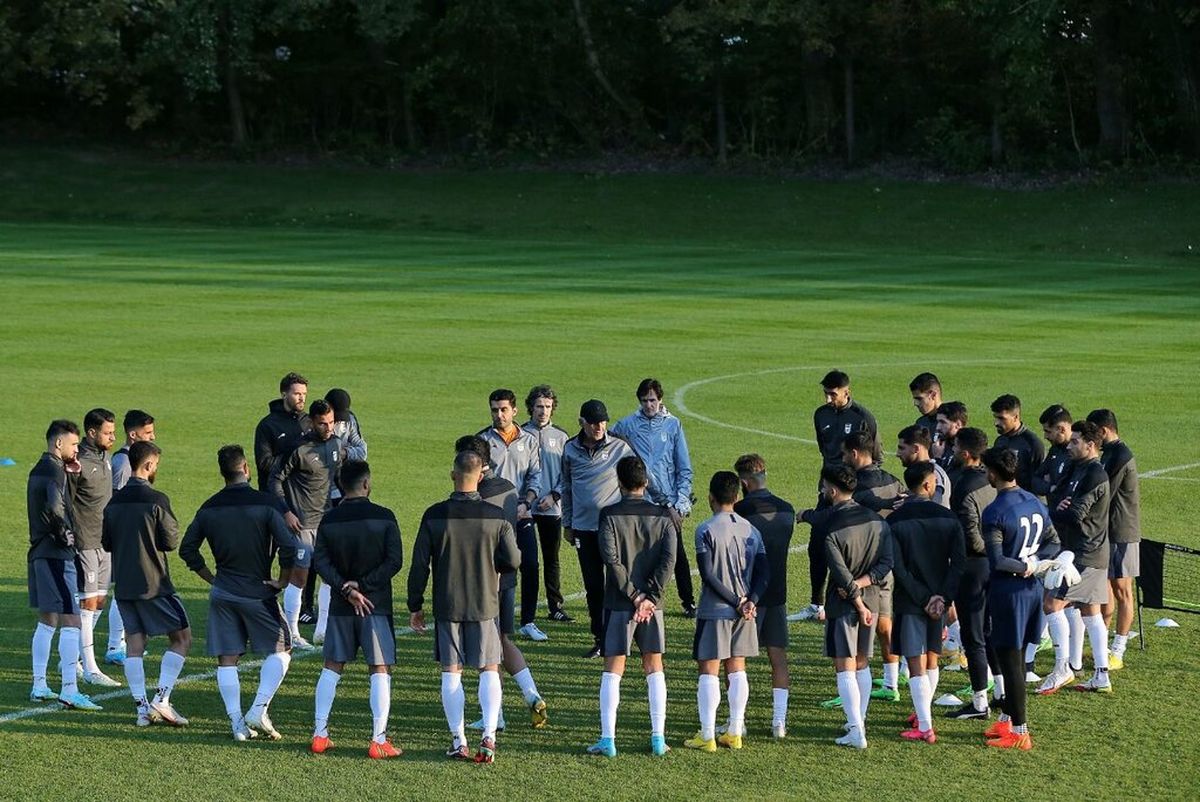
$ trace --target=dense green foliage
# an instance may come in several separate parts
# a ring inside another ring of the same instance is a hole
[[[557,0],[12,0],[0,6],[0,115],[12,130],[136,137],[191,146],[230,141],[237,149],[341,151],[381,161],[424,154],[548,157],[608,150],[778,164],[806,163],[836,157],[852,162],[913,154],[958,171],[994,166],[1029,169],[1132,160],[1170,162],[1200,154],[1200,5],[1194,0],[842,0]]]

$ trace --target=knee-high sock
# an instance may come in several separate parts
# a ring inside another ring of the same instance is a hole
[[[283,591],[283,602],[282,606],[284,618],[292,635],[299,635],[299,617],[302,593],[302,589],[290,583]]]
[[[145,685],[144,657],[126,657],[123,667],[126,679],[132,697],[138,704],[143,704],[147,701]]]
[[[744,722],[745,712],[749,697],[749,684],[745,670],[728,673],[728,682],[727,697],[730,711],[731,735],[744,735]]]
[[[1107,629],[1102,615],[1098,614],[1093,616],[1089,616],[1082,619],[1085,627],[1092,652],[1095,668],[1099,670],[1107,670],[1109,663],[1108,659],[1109,653],[1107,638]]]
[[[36,626],[32,639],[31,648],[33,683],[33,687],[39,689],[48,687],[46,677],[53,639],[56,627],[40,622]]]
[[[708,741],[715,737],[715,722],[717,709],[720,701],[720,684],[717,675],[702,674],[698,676],[697,691],[697,698],[701,738]]]
[[[483,737],[491,739],[495,738],[496,731],[502,703],[502,689],[498,671],[481,671],[479,678],[479,697],[483,718]]]
[[[235,727],[243,721],[243,711],[241,706],[240,687],[240,680],[237,666],[219,666],[216,671],[216,682],[228,716]],[[125,664],[128,665],[128,658]]]
[[[855,671],[849,670],[847,671],[839,671],[836,676],[839,695],[842,701],[842,705],[848,724],[851,728],[863,728],[862,708],[859,697],[859,686]]]
[[[59,651],[62,687],[62,695],[75,694],[78,690],[77,683],[77,664],[79,656],[80,631],[78,627],[69,627],[63,626],[60,630],[58,647]]]
[[[185,662],[184,656],[168,649],[163,655],[160,666],[160,673],[156,696],[165,701],[169,701],[171,693]]]
[[[541,698],[531,673],[530,669],[527,667],[512,676],[518,685],[527,704],[532,704],[536,701]]]
[[[926,731],[932,728],[932,713],[931,709],[932,697],[927,675],[910,676],[909,688],[918,722],[917,728],[922,731]]]
[[[601,676],[600,691],[600,733],[602,738],[614,738],[617,716],[617,712],[620,700],[620,691],[621,675],[609,672],[603,672]]]
[[[108,613],[108,637],[107,650],[112,651],[122,649],[125,642],[125,633],[123,623],[115,596],[110,603]]]
[[[268,707],[284,678],[290,665],[291,655],[287,652],[279,652],[270,655],[264,660],[260,672],[260,680],[254,703],[250,709],[260,708],[264,709]]]
[[[98,611],[87,609],[81,609],[80,614],[81,621],[80,634],[80,656],[85,673],[98,673],[99,669],[94,652],[94,628],[98,615]]]
[[[646,679],[648,692],[649,708],[652,735],[663,736],[665,732],[665,727],[667,692],[664,673],[659,671],[647,675]]]
[[[1055,671],[1064,671],[1068,667],[1070,630],[1065,612],[1060,610],[1047,615],[1047,624],[1054,648],[1055,658]]]
[[[773,703],[772,722],[773,726],[778,725],[786,725],[789,697],[789,688],[772,688]]]
[[[856,671],[855,675],[858,685],[861,716],[862,723],[865,725],[872,687],[872,678],[870,666]]]
[[[1082,667],[1083,658],[1085,629],[1080,610],[1074,606],[1066,609],[1066,617],[1069,625],[1070,639],[1069,663],[1072,670]]]
[[[341,675],[325,667],[319,676],[315,693],[314,718],[314,737],[329,737],[328,724],[337,688]],[[372,694],[372,704],[374,699]]]
[[[898,681],[900,665],[899,661],[896,662],[883,664],[883,681],[884,687],[894,690],[898,688]]]
[[[370,703],[373,721],[373,742],[378,743],[384,743],[386,739],[391,700],[391,675],[387,673],[372,673],[370,677]],[[497,686],[499,681],[497,673]]]
[[[461,673],[443,672],[441,676],[441,698],[444,712],[449,730],[455,740],[456,746],[465,743],[465,693],[462,683]]]
[[[316,624],[314,634],[319,633],[323,635],[326,631],[329,614],[329,608],[331,596],[331,592],[329,586],[322,580],[318,593],[318,615]]]
[[[937,699],[937,690],[940,678],[940,668],[927,668],[925,674],[930,695],[930,700]]]
[[[1023,675],[1022,652],[1018,649],[1001,649],[999,653],[1003,674],[1010,680],[1005,684],[1011,686],[1003,703],[1005,712],[1011,719],[1014,728],[1026,726],[1026,688]]]

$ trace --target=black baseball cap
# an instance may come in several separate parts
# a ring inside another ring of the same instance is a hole
[[[349,414],[351,401],[349,393],[343,389],[335,388],[326,393],[325,399],[334,410],[336,421],[347,421],[351,418]]]
[[[603,402],[594,398],[583,403],[580,409],[580,417],[584,419],[587,423],[594,424],[604,421],[610,420],[607,410]]]

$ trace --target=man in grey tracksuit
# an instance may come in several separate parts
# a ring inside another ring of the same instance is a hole
[[[570,433],[553,423],[552,418],[557,406],[557,395],[548,384],[532,387],[525,401],[530,420],[521,427],[536,438],[539,447],[540,481],[533,509],[533,519],[537,530],[549,620],[567,622],[573,620],[563,609],[564,601],[561,589],[560,554],[562,530],[560,492],[562,453]]]

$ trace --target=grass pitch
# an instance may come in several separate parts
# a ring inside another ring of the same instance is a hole
[[[1200,333],[1200,194],[1186,185],[1075,187],[1029,192],[871,182],[822,183],[738,178],[536,174],[384,174],[366,171],[152,163],[116,155],[0,150],[0,281],[7,301],[0,322],[0,383],[10,410],[0,455],[17,460],[0,478],[0,717],[27,709],[29,639],[34,621],[25,601],[25,478],[48,420],[96,407],[150,409],[165,453],[158,480],[185,526],[199,503],[218,488],[214,450],[230,440],[248,445],[281,374],[296,368],[310,377],[312,394],[347,387],[370,444],[376,500],[397,510],[407,548],[423,508],[446,494],[452,438],[487,424],[487,392],[551,381],[563,400],[557,421],[569,430],[581,400],[602,397],[614,415],[634,410],[636,382],[655,374],[667,389],[667,406],[684,419],[701,495],[708,476],[751,449],[768,459],[773,490],[803,506],[813,499],[819,461],[809,440],[820,375],[833,366],[851,373],[855,397],[874,411],[890,448],[896,431],[914,418],[906,382],[928,368],[989,432],[987,404],[1002,391],[1018,393],[1032,422],[1048,403],[1063,402],[1079,416],[1100,405],[1115,409],[1142,471],[1144,535],[1194,547],[1200,467],[1193,437]],[[235,745],[212,678],[182,683],[173,698],[193,724],[186,730],[135,731],[127,697],[112,698],[98,714],[53,713],[0,722],[7,797],[232,797],[571,798],[769,798],[992,793],[1063,799],[1190,797],[1200,781],[1197,741],[1187,728],[1199,687],[1195,619],[1179,614],[1181,630],[1148,630],[1148,652],[1132,648],[1110,699],[1065,693],[1030,702],[1035,751],[1017,756],[983,749],[979,724],[945,722],[933,747],[898,742],[907,705],[871,704],[866,754],[832,747],[842,718],[815,705],[835,691],[816,625],[792,625],[793,691],[788,742],[769,741],[770,697],[766,659],[752,661],[747,750],[701,755],[679,748],[697,721],[689,624],[669,605],[668,758],[650,758],[644,681],[631,669],[624,682],[616,761],[586,758],[581,748],[596,737],[599,663],[580,661],[585,626],[545,625],[553,640],[524,649],[552,714],[548,730],[530,730],[514,684],[505,679],[507,731],[490,769],[443,762],[446,734],[428,638],[403,635],[393,687],[392,731],[408,754],[385,766],[365,761],[369,722],[365,670],[348,668],[332,716],[336,753],[316,758],[306,751],[319,658],[297,659],[271,711],[284,742]],[[177,561],[172,567],[198,636],[185,676],[213,670],[202,649],[206,604],[203,586]],[[808,600],[803,553],[789,563],[791,607]],[[572,551],[563,551],[566,593],[582,590]],[[966,679],[943,670],[941,689],[954,690]],[[243,676],[244,698],[257,681]]]

